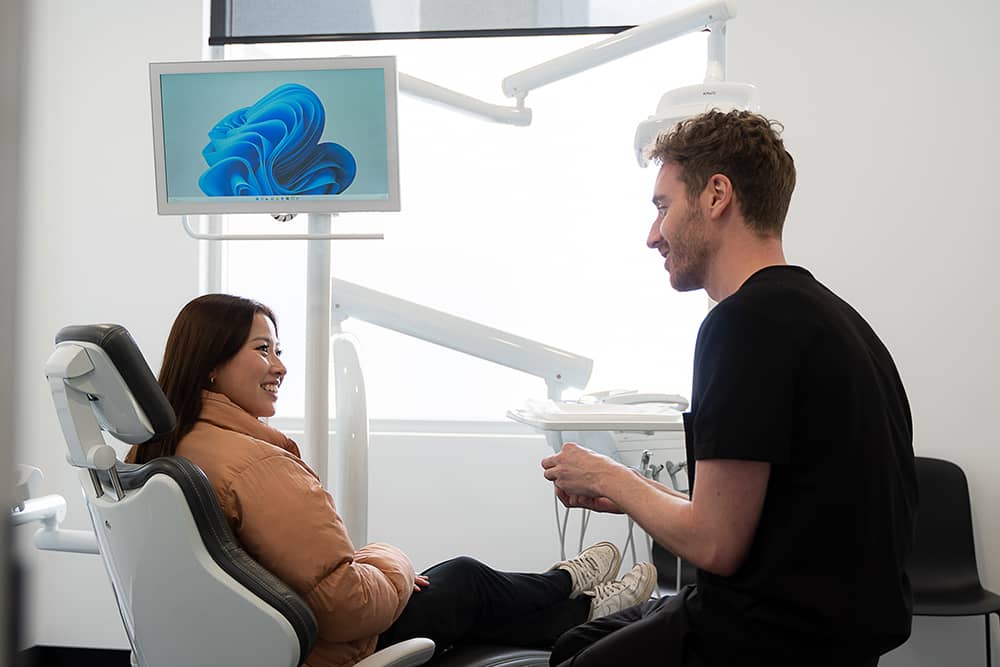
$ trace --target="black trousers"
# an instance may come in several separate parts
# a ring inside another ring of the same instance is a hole
[[[539,574],[528,574],[499,572],[470,557],[459,557],[438,564],[421,573],[430,580],[429,586],[413,594],[398,620],[378,637],[378,649],[415,637],[428,637],[436,643],[436,655],[454,645],[465,643],[489,643],[541,649],[550,649],[557,638],[567,630],[587,620],[591,598],[584,596],[570,600],[571,578],[567,571],[556,570]]]
[[[598,667],[608,665],[666,665],[677,667],[688,664],[681,659],[680,642],[671,641],[684,635],[687,629],[680,598],[676,597],[651,600],[575,627],[562,635],[554,646],[549,665],[563,667]],[[679,623],[680,627],[668,627]]]
[[[550,662],[551,667],[601,667],[609,665],[659,665],[663,667],[709,667],[691,640],[691,624],[684,603],[684,597],[692,591],[685,588],[679,595],[652,600],[574,627],[562,635],[553,647]],[[734,665],[758,666],[831,664],[821,656],[812,655],[805,648],[792,661],[776,656],[762,662],[747,654],[738,660],[725,660],[726,667]],[[837,667],[877,667],[878,658],[836,661]]]

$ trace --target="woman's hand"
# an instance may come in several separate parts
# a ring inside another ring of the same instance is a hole
[[[414,592],[418,592],[429,585],[429,580],[426,576],[422,575],[416,575],[414,579]]]

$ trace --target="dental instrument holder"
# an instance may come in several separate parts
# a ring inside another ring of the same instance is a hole
[[[333,432],[337,479],[331,490],[353,543],[367,544],[368,462],[368,424],[364,382],[356,347],[351,336],[342,331],[341,322],[351,317],[539,377],[545,381],[548,399],[558,400],[564,387],[585,388],[594,363],[590,359],[503,331],[331,277],[330,240],[381,240],[382,234],[331,234],[331,214],[310,214],[308,234],[230,234],[194,232],[184,215],[183,228],[193,238],[204,241],[249,240],[307,240],[306,371],[304,458],[311,454],[314,467],[324,486],[329,489],[329,376],[331,339],[334,353],[337,427]]]
[[[662,431],[683,431],[683,421],[679,414],[651,414],[624,413],[615,418],[611,411],[604,416],[596,409],[602,406],[607,408],[609,404],[635,404],[645,402],[671,403],[677,405],[680,411],[688,408],[688,402],[684,397],[669,395],[654,395],[625,392],[620,394],[610,393],[592,395],[600,400],[592,405],[596,412],[589,414],[583,412],[558,414],[554,413],[547,417],[523,410],[510,410],[507,414],[512,420],[534,427],[542,432],[553,451],[559,452],[564,442],[564,432],[630,432],[650,435]],[[677,474],[686,467],[686,461],[677,464],[668,460],[659,465],[651,463],[652,454],[649,449],[643,449],[638,466],[633,468],[643,476],[658,481],[660,472],[666,470],[671,478],[671,484],[675,490],[682,491],[677,482]],[[560,560],[566,560],[566,537],[570,508],[566,508],[561,521],[559,515],[559,500],[555,499],[556,522],[560,545]],[[581,509],[580,550],[582,550],[591,510]],[[633,561],[637,561],[633,532],[634,522],[629,518],[628,533],[623,554],[631,544]],[[649,553],[652,554],[652,538],[646,534]],[[678,558],[677,581],[680,581],[680,559]]]

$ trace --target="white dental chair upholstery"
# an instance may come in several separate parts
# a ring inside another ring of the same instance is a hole
[[[302,663],[316,640],[318,626],[310,609],[292,590],[248,556],[235,539],[219,507],[214,490],[200,469],[182,457],[164,457],[143,465],[129,465],[117,460],[115,450],[106,444],[102,431],[127,444],[142,444],[174,428],[174,413],[129,333],[118,324],[64,327],[56,337],[56,347],[46,364],[46,372],[69,453],[68,462],[79,470],[100,553],[110,578],[133,653],[133,661],[144,667],[176,667],[183,664],[243,667],[292,667]],[[381,651],[361,662],[358,667],[405,667],[426,663],[435,647],[428,639],[414,639]]]

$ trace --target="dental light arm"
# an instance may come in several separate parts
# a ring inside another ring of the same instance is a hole
[[[352,317],[454,350],[536,376],[544,380],[548,388],[548,398],[558,398],[564,387],[584,388],[592,371],[593,360],[560,349],[382,293],[340,279],[332,279],[333,311],[333,319],[338,322]]]
[[[582,48],[509,76],[502,81],[502,88],[505,95],[522,101],[530,91],[570,76],[678,37],[722,23],[734,15],[725,2],[714,1],[699,3],[688,8],[637,26],[594,44]]]
[[[399,91],[477,116],[501,123],[518,126],[528,126],[532,119],[531,110],[520,105],[516,107],[492,104],[404,73],[398,72]]]
[[[334,491],[342,518],[354,544],[367,544],[368,484],[368,420],[365,386],[357,353],[352,337],[341,332],[340,323],[351,317],[535,376],[545,381],[549,399],[558,399],[564,387],[584,388],[589,379],[593,363],[590,359],[342,280],[331,279],[331,308],[337,425],[332,449],[336,458]],[[326,447],[319,447],[316,453],[317,466],[323,476],[327,471],[329,458]]]
[[[532,90],[647,48],[699,30],[710,29],[721,36],[726,21],[736,15],[725,2],[714,0],[700,3],[632,28],[594,44],[581,48],[506,77],[502,82],[502,89],[505,95],[516,100],[516,107],[491,104],[431,83],[400,73],[399,81],[400,91],[498,122],[524,126],[531,123],[531,110],[524,106],[524,99]],[[709,52],[709,64],[706,81],[720,81],[724,75],[724,49],[720,47],[721,39],[710,39]]]

